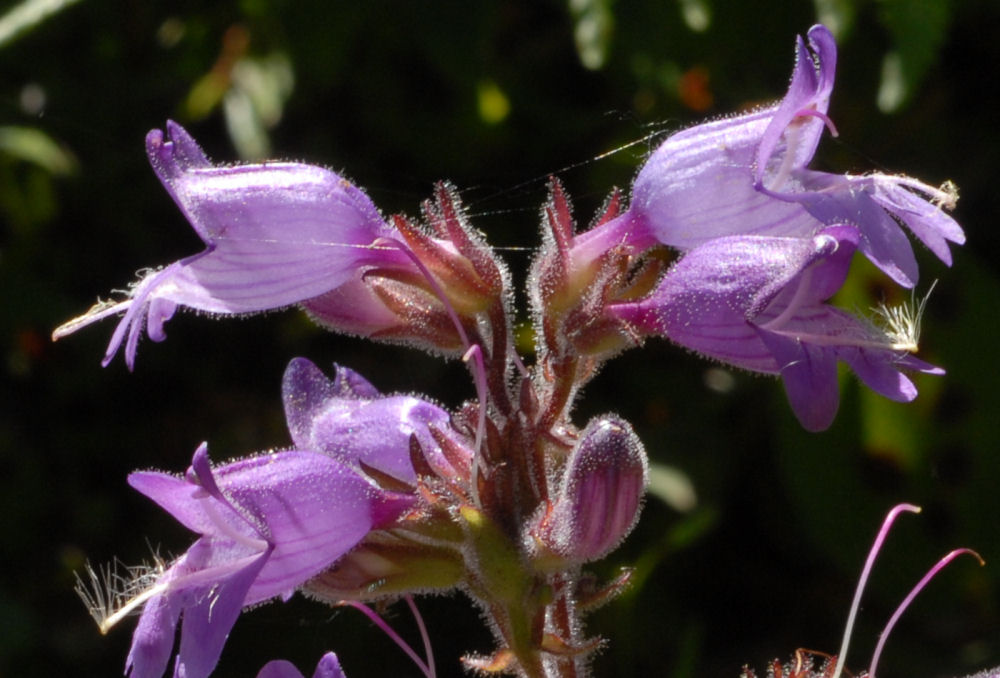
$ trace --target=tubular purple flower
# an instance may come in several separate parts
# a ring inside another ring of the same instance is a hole
[[[214,314],[244,314],[285,307],[318,297],[360,278],[363,272],[375,266],[413,268],[408,256],[397,247],[379,247],[378,239],[398,237],[365,194],[341,176],[323,168],[302,164],[281,162],[214,167],[191,136],[176,123],[167,122],[167,139],[161,130],[152,130],[146,137],[147,153],[154,171],[205,244],[206,250],[147,274],[130,289],[127,300],[103,303],[57,329],[53,336],[59,338],[101,319],[124,311],[102,362],[107,365],[124,342],[127,366],[133,368],[138,340],[144,327],[154,342],[166,338],[163,326],[180,306]]]
[[[827,226],[849,224],[859,229],[858,248],[893,280],[906,287],[914,287],[919,273],[911,246],[899,225],[903,224],[949,266],[952,260],[947,242],[964,243],[963,229],[941,209],[953,207],[958,197],[951,183],[937,189],[907,177],[876,174],[864,176],[836,175],[807,170],[825,127],[834,128],[827,114],[836,64],[836,46],[829,30],[819,24],[810,29],[807,43],[798,38],[797,60],[789,89],[781,103],[749,113],[700,125],[672,135],[651,155],[634,182],[629,210],[594,233],[581,238],[580,243],[612,240],[646,248],[650,239],[686,251],[715,238],[740,235],[811,237]]]
[[[444,435],[450,428],[450,416],[447,411],[428,401],[409,395],[383,395],[361,376],[347,368],[335,366],[335,377],[331,381],[309,359],[297,358],[291,361],[285,372],[282,389],[287,421],[294,444],[298,447],[324,453],[355,467],[361,463],[409,484],[415,483],[416,475],[410,456],[410,439],[414,436],[427,457],[435,466],[446,467],[447,463],[429,428],[434,427]]]
[[[412,506],[412,498],[382,491],[346,465],[326,455],[296,450],[266,454],[211,468],[205,443],[194,454],[192,465],[184,478],[157,472],[131,473],[128,483],[160,505],[186,527],[202,535],[187,552],[161,573],[140,597],[146,603],[135,632],[125,671],[132,678],[156,678],[162,675],[173,647],[176,624],[183,618],[175,675],[193,678],[208,676],[216,665],[229,632],[243,608],[279,596],[287,600],[303,583],[331,566],[371,531],[395,520]]]
[[[292,664],[286,660],[273,660],[264,666],[255,678],[304,678],[302,673]],[[346,678],[336,655],[332,652],[328,652],[320,660],[311,678]]]
[[[944,371],[907,354],[916,348],[920,312],[910,311],[890,317],[888,327],[880,327],[824,303],[842,286],[861,235],[850,226],[829,227],[814,237],[733,236],[714,239],[690,251],[668,271],[652,294],[641,301],[614,305],[609,311],[641,333],[663,336],[680,345],[730,365],[765,374],[781,374],[792,408],[805,428],[818,431],[827,428],[835,416],[839,400],[836,361],[845,361],[869,388],[895,401],[910,401],[918,395],[915,385],[899,370],[910,369],[940,375]]]

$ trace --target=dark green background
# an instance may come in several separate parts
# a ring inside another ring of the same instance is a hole
[[[121,671],[134,622],[128,620],[102,639],[71,588],[84,560],[139,562],[155,547],[179,554],[192,537],[124,482],[137,467],[182,471],[203,439],[217,460],[288,444],[279,398],[280,373],[293,355],[353,366],[384,390],[420,391],[452,406],[474,394],[462,365],[324,333],[293,311],[216,322],[182,313],[170,323],[165,344],[142,343],[136,372],[99,366],[112,321],[53,345],[50,330],[149,267],[198,251],[200,244],[146,164],[142,137],[170,116],[185,124],[217,162],[238,160],[219,107],[190,93],[216,67],[218,93],[226,89],[225,36],[247,35],[243,58],[284,55],[295,84],[270,138],[273,156],[327,164],[363,185],[383,211],[416,213],[437,179],[450,179],[460,188],[476,223],[522,276],[530,258],[547,174],[558,174],[576,201],[576,218],[585,226],[612,186],[627,187],[653,140],[597,160],[595,156],[654,132],[665,132],[783,95],[792,66],[794,38],[817,19],[812,2],[713,1],[707,30],[692,31],[677,0],[604,3],[529,2],[91,2],[75,4],[0,47],[0,127],[15,135],[0,152],[0,371],[0,676],[115,675]],[[883,513],[901,499],[925,506],[924,516],[903,516],[877,566],[848,665],[860,671],[893,607],[937,557],[957,545],[978,548],[989,565],[960,560],[920,596],[891,640],[878,674],[887,678],[936,678],[1000,664],[1000,412],[996,392],[998,212],[1000,9],[990,0],[818,1],[845,21],[832,112],[842,137],[825,140],[813,166],[831,171],[904,171],[933,183],[952,178],[962,190],[957,216],[970,237],[949,270],[919,247],[925,282],[940,278],[926,317],[922,356],[949,369],[948,377],[919,379],[922,395],[912,406],[889,405],[845,378],[842,410],[831,431],[813,436],[798,429],[777,382],[739,374],[724,395],[704,387],[705,363],[665,343],[653,342],[610,363],[584,394],[575,421],[612,409],[634,422],[653,460],[683,469],[700,493],[698,509],[682,516],[651,497],[639,526],[620,551],[592,569],[608,577],[622,564],[638,564],[638,583],[625,597],[594,615],[589,629],[611,639],[597,661],[598,674],[736,678],[744,661],[758,667],[801,646],[836,652],[857,573]],[[335,649],[350,677],[417,674],[399,651],[354,610],[331,610],[298,598],[243,614],[226,647],[217,675],[250,676],[270,658],[289,657],[309,675],[323,650]],[[490,650],[490,639],[466,598],[457,595],[423,600],[442,676],[460,675],[458,655]],[[596,71],[583,68],[573,38],[575,14],[570,4],[606,13],[606,62]],[[910,94],[890,115],[876,107],[883,57],[900,53]],[[893,291],[858,260],[855,281],[840,303],[862,309]],[[503,92],[511,108],[499,123],[483,120],[478,94],[492,86]],[[706,99],[694,110],[679,93],[684,73],[707,73]],[[40,131],[65,154],[32,155],[22,144]],[[405,635],[415,640],[407,611],[399,605],[388,616]],[[24,105],[25,90],[45,93],[44,106]]]

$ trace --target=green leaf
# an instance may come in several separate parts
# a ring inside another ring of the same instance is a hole
[[[607,57],[614,26],[614,18],[611,8],[611,0],[570,0],[569,7],[574,23],[574,38],[578,55],[582,64],[588,69],[597,70],[603,67]]]
[[[663,464],[651,463],[649,467],[649,493],[665,502],[669,506],[680,513],[686,513],[694,509],[697,504],[697,496],[693,484],[687,474],[677,468]]]
[[[36,165],[55,175],[63,175],[72,173],[76,167],[76,160],[70,152],[62,147],[44,132],[34,128],[15,126],[1,126],[0,131],[0,153],[5,153],[13,157]]]

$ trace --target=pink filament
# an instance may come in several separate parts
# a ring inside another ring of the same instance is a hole
[[[909,593],[890,618],[881,634],[872,657],[868,674],[868,678],[875,678],[875,672],[877,664],[886,641],[890,633],[901,616],[920,591],[924,588],[937,573],[957,557],[964,554],[969,554],[976,557],[982,565],[986,564],[976,551],[966,548],[961,548],[952,551],[939,560],[925,575]]]
[[[917,513],[921,511],[920,507],[908,504],[899,504],[891,509],[884,520],[870,551],[860,576],[850,610],[841,647],[838,653],[834,672],[831,678],[839,678],[844,666],[851,634],[860,604],[860,600],[866,583],[878,552],[885,540],[893,522],[901,512],[906,511]]]
[[[444,291],[431,273],[415,254],[404,244],[396,240],[386,238],[384,242],[397,248],[410,258],[417,267],[445,308],[466,350],[463,359],[467,364],[471,356],[474,360],[470,369],[476,387],[479,404],[479,415],[477,425],[471,487],[477,505],[479,504],[476,478],[478,462],[485,430],[487,390],[485,368],[481,347],[477,344],[472,344],[454,308],[448,299]]]
[[[807,116],[816,117],[823,121],[825,125],[833,137],[839,136],[839,133],[831,118],[825,114],[813,108],[807,108],[799,110],[796,114],[796,117],[805,117]]]
[[[353,607],[364,614],[381,630],[400,647],[417,666],[426,678],[435,678],[433,671],[401,637],[376,613],[364,604],[357,601],[351,601],[342,601],[341,604]],[[424,635],[426,643],[426,631],[422,629],[422,635]]]
[[[426,626],[422,617],[411,595],[407,594],[405,599],[414,617],[418,627],[424,646],[430,678],[434,678],[436,674],[434,656]]]

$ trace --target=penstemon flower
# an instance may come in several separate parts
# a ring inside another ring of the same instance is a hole
[[[213,166],[190,135],[178,125],[169,121],[166,136],[158,129],[148,133],[145,149],[155,172],[207,247],[204,251],[147,274],[134,285],[125,301],[101,304],[57,330],[57,338],[110,315],[124,312],[103,359],[106,366],[124,342],[128,367],[133,367],[137,344],[143,328],[155,342],[165,339],[163,326],[180,306],[214,314],[245,314],[287,306],[320,296],[360,276],[363,270],[376,266],[407,266],[407,257],[398,250],[374,247],[378,240],[395,236],[366,195],[341,176],[321,168],[289,162],[239,166]]]
[[[962,229],[942,210],[954,207],[958,193],[950,183],[938,189],[908,177],[877,174],[859,176],[830,174],[807,169],[825,127],[834,128],[827,114],[834,78],[837,47],[825,26],[814,26],[809,32],[809,46],[799,39],[796,65],[786,97],[776,104],[749,113],[699,125],[672,135],[650,156],[634,181],[629,210],[603,227],[599,237],[644,247],[653,241],[686,251],[719,237],[741,235],[811,237],[827,226],[849,224],[859,229],[859,250],[896,282],[908,288],[919,280],[915,257],[899,223],[904,225],[947,264],[952,263],[947,241],[962,244],[965,240]]]
[[[663,277],[652,293],[639,301],[611,305],[608,311],[639,332],[662,336],[703,355],[740,368],[768,374],[781,374],[792,407],[805,429],[822,431],[832,423],[838,407],[837,361],[846,361],[867,386],[893,400],[908,402],[917,396],[916,387],[900,370],[907,369],[939,374],[944,372],[906,353],[917,348],[918,318],[909,327],[883,328],[824,303],[839,290],[845,279],[860,235],[855,227],[841,226],[827,228],[811,239],[770,236],[735,236],[715,238],[687,252]]]
[[[231,628],[242,608],[277,597],[289,598],[300,585],[332,565],[371,531],[397,519],[412,505],[412,499],[379,490],[363,477],[327,455],[296,450],[262,455],[211,469],[205,444],[198,448],[185,478],[151,472],[132,473],[128,483],[172,514],[181,523],[202,537],[130,603],[145,602],[126,665],[126,673],[133,678],[157,677],[163,673],[174,642],[174,628],[182,617],[183,621],[176,673],[192,678],[211,674]]]
[[[456,267],[453,245],[424,236],[400,219],[390,226],[364,192],[336,173],[311,165],[278,162],[230,166],[212,165],[192,137],[176,123],[167,122],[167,137],[158,129],[147,134],[146,147],[152,168],[206,246],[204,251],[148,273],[132,286],[125,301],[103,302],[57,329],[52,336],[58,339],[101,319],[123,313],[102,362],[107,366],[124,342],[126,364],[133,369],[139,339],[143,330],[156,342],[165,339],[164,325],[180,307],[216,315],[242,315],[299,304],[321,324],[340,332],[408,339],[444,351],[453,350],[458,343],[451,326],[435,331],[432,315],[447,316],[434,302],[432,290],[414,296],[410,287],[424,281],[406,239],[434,259],[426,264],[435,268]],[[454,292],[450,301],[457,306],[480,290],[465,270],[442,276],[442,284]],[[401,302],[400,285],[411,294]],[[498,283],[503,273],[490,271],[495,277]],[[416,296],[431,297],[417,304]]]
[[[791,407],[806,429],[829,427],[838,407],[837,363],[845,361],[870,388],[894,400],[911,401],[918,391],[903,371],[944,372],[914,357],[922,308],[884,312],[881,326],[826,303],[843,286],[855,250],[864,253],[897,282],[910,288],[917,280],[916,264],[900,222],[950,264],[947,241],[962,243],[962,230],[940,210],[954,202],[952,189],[933,189],[906,177],[828,175],[807,169],[825,125],[837,50],[827,29],[817,26],[802,43],[789,91],[780,103],[751,113],[694,127],[668,138],[639,171],[626,209],[615,192],[592,228],[576,234],[567,196],[553,178],[526,290],[535,337],[533,364],[515,353],[512,329],[514,291],[506,265],[469,222],[453,186],[439,184],[418,221],[398,214],[386,220],[362,191],[329,170],[300,163],[213,166],[189,134],[173,122],[147,136],[147,152],[155,172],[205,244],[205,251],[143,276],[122,301],[103,303],[55,331],[56,339],[110,315],[122,314],[104,358],[105,366],[124,344],[126,365],[133,368],[139,336],[164,339],[163,325],[181,306],[212,315],[237,315],[296,305],[326,329],[407,345],[468,362],[477,397],[450,411],[422,395],[385,394],[348,367],[336,366],[331,379],[305,357],[291,360],[281,386],[292,447],[212,467],[202,444],[184,478],[156,472],[134,472],[128,481],[200,536],[183,556],[129,578],[106,572],[109,590],[83,591],[103,630],[142,607],[126,666],[130,678],[155,678],[166,669],[180,624],[175,677],[203,678],[213,672],[235,620],[246,607],[300,591],[326,604],[356,608],[398,643],[427,678],[436,675],[430,643],[410,594],[462,590],[479,606],[497,641],[492,653],[462,658],[467,669],[540,678],[589,675],[591,656],[604,640],[586,636],[584,613],[625,590],[629,572],[601,585],[582,568],[616,549],[639,520],[649,468],[645,450],[632,426],[616,414],[601,415],[580,429],[571,416],[580,390],[606,361],[652,336],[661,336],[710,359],[755,372],[782,376]],[[399,600],[408,602],[420,625],[426,659],[414,652],[367,603]],[[777,663],[771,669],[788,678],[838,678],[839,666],[814,673],[808,652],[790,672]],[[296,666],[279,659],[262,668],[257,678],[302,678]],[[343,678],[338,659],[330,652],[318,663],[313,678]],[[671,266],[669,247],[681,253]]]

